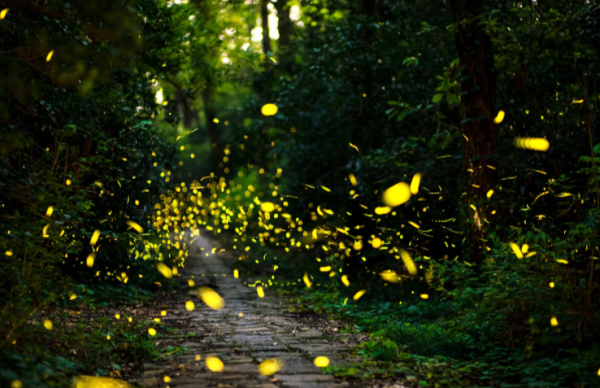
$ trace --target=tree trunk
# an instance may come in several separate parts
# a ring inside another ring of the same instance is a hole
[[[278,21],[278,34],[279,32],[278,48],[279,52],[286,50],[289,46],[291,40],[291,36],[293,31],[293,26],[292,22],[290,18],[290,11],[289,6],[287,0],[279,0],[275,3],[275,7],[277,11]]]
[[[468,224],[468,236],[471,247],[470,256],[472,261],[481,261],[483,255],[481,249],[488,213],[485,203],[486,193],[495,186],[497,178],[497,130],[493,120],[495,116],[495,101],[496,73],[494,67],[491,40],[477,19],[482,13],[484,0],[452,0],[451,5],[456,28],[455,41],[462,69],[461,86],[462,92],[460,106],[461,129],[463,134],[463,166],[467,179],[467,194],[468,210],[473,217],[473,222]],[[477,210],[472,210],[473,205]]]
[[[211,146],[211,150],[212,168],[215,173],[217,172],[221,161],[220,133],[215,122],[216,115],[216,111],[213,105],[213,95],[214,91],[211,83],[207,82],[206,86],[202,91],[202,96],[206,120],[206,124]]]
[[[270,51],[271,53],[271,46],[269,32],[268,17],[269,15],[267,5],[269,2],[269,0],[260,0],[260,6],[262,26],[262,45],[265,56],[267,56]]]

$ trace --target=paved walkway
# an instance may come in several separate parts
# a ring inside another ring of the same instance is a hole
[[[325,375],[312,363],[316,356],[327,356],[333,365],[343,362],[347,357],[349,335],[323,332],[299,321],[296,314],[289,313],[284,300],[269,294],[269,289],[265,289],[266,297],[258,298],[256,289],[245,286],[241,279],[235,279],[232,275],[233,258],[225,253],[214,255],[209,253],[216,244],[211,240],[202,237],[197,239],[188,259],[182,281],[193,279],[196,285],[189,292],[177,294],[174,299],[164,301],[164,308],[169,312],[163,319],[165,327],[180,327],[172,334],[168,334],[164,327],[158,330],[162,335],[156,339],[160,348],[174,347],[175,355],[160,363],[145,364],[145,371],[137,382],[143,387],[223,387],[273,388],[280,387],[324,388],[348,387],[349,383],[337,381],[332,375]],[[197,297],[197,288],[205,285],[211,287],[225,299],[225,307],[217,312],[209,308]],[[258,373],[258,364],[268,358],[278,358],[284,362],[283,368],[273,376],[263,376]],[[206,366],[205,358],[213,354],[224,362],[224,370],[220,373],[211,372]],[[186,300],[192,300],[196,307],[194,311],[188,311],[184,308]],[[177,347],[188,348],[187,354],[176,355]],[[200,361],[195,360],[197,355],[201,356]]]

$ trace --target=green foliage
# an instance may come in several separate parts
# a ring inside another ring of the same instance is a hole
[[[26,386],[64,386],[66,378],[79,373],[107,374],[105,367],[122,362],[116,354],[128,354],[133,361],[152,358],[153,346],[147,338],[140,337],[140,329],[101,320],[90,326],[83,322],[70,326],[60,325],[69,318],[58,314],[57,310],[71,311],[82,299],[90,307],[104,308],[108,299],[134,301],[147,299],[158,276],[153,260],[141,260],[135,251],[141,237],[125,223],[130,219],[141,225],[149,237],[153,232],[147,221],[157,197],[166,190],[167,183],[161,175],[174,169],[176,154],[171,135],[150,122],[157,112],[151,80],[153,64],[159,60],[160,49],[144,47],[145,19],[166,12],[166,4],[152,1],[112,0],[102,3],[79,1],[52,1],[41,3],[27,0],[14,5],[0,23],[3,36],[2,43],[0,114],[4,124],[0,130],[0,291],[3,296],[0,306],[0,347],[4,360],[2,385],[18,376]],[[92,247],[89,242],[95,229],[100,231],[100,240]],[[50,332],[40,325],[46,318],[54,322],[54,329]],[[167,28],[169,20],[157,21],[152,28]],[[115,341],[120,339],[129,346],[119,350]],[[96,254],[92,266],[86,265],[89,254]]]
[[[396,359],[397,355],[398,347],[395,342],[388,339],[385,340],[371,341],[362,344],[361,347],[364,347],[362,354],[372,358],[376,360],[391,361]]]
[[[37,386],[42,388],[51,387],[62,387],[67,385],[70,377],[75,373],[81,373],[83,366],[72,362],[62,357],[56,356],[42,356],[30,354],[22,354],[7,352],[0,352],[0,364],[3,364],[0,380],[6,386],[15,380],[20,380],[26,386]]]
[[[26,386],[53,387],[68,386],[72,376],[83,374],[96,374],[102,376],[119,376],[123,373],[131,377],[131,365],[139,370],[144,360],[152,360],[158,356],[153,340],[146,334],[150,323],[134,315],[133,323],[129,323],[125,315],[118,320],[108,314],[108,303],[85,293],[77,307],[85,309],[77,314],[72,310],[51,314],[46,317],[53,322],[53,328],[50,332],[42,326],[42,322],[33,322],[17,332],[10,347],[0,353],[2,361],[1,366],[0,383],[5,384],[18,379]],[[123,371],[126,364],[129,372]],[[152,326],[162,326],[153,322]]]
[[[308,270],[315,285],[306,308],[343,314],[362,328],[379,334],[369,351],[381,358],[388,340],[426,357],[443,356],[473,367],[473,358],[486,365],[478,371],[508,384],[536,386],[581,386],[595,383],[598,370],[587,361],[597,357],[599,296],[598,267],[598,204],[597,111],[600,80],[597,70],[598,40],[594,28],[599,4],[555,4],[486,2],[479,22],[492,39],[497,86],[496,109],[507,112],[504,121],[498,125],[498,156],[498,179],[493,195],[468,204],[465,193],[470,174],[462,162],[463,137],[459,117],[461,71],[454,45],[454,30],[449,10],[418,7],[417,2],[379,3],[373,12],[351,6],[341,18],[321,19],[321,24],[307,26],[296,39],[296,60],[275,67],[272,74],[259,75],[257,86],[261,98],[248,99],[248,116],[264,102],[276,102],[281,111],[274,117],[254,117],[243,133],[256,151],[251,161],[271,171],[283,168],[279,191],[299,196],[290,203],[290,209],[306,214],[304,231],[325,224],[332,229],[347,227],[347,232],[327,239],[322,245],[351,244],[361,236],[366,249],[332,256],[321,251],[321,240],[313,241],[316,250],[309,249],[302,264],[279,267],[291,280]],[[389,216],[375,217],[371,209],[381,205],[381,192],[397,182],[408,182],[417,171],[423,174],[420,193]],[[475,222],[472,207],[495,213],[484,220],[483,258],[475,262],[469,257],[467,227]],[[420,271],[416,277],[404,277],[402,283],[382,286],[379,274],[386,269],[407,274],[394,248],[408,249]],[[516,137],[545,137],[551,144],[547,153],[515,148]],[[336,6],[310,4],[303,12],[330,14]],[[386,242],[387,251],[370,249],[367,241],[376,236]],[[529,248],[522,260],[514,255],[508,242]],[[321,218],[315,211],[316,205],[333,210],[335,216]],[[357,303],[346,299],[362,288],[368,291]],[[339,271],[351,278],[351,287],[341,286]],[[314,268],[324,265],[332,266],[331,278]],[[347,177],[351,172],[359,183],[353,187]],[[264,144],[273,144],[268,156],[264,152]],[[418,222],[420,230],[412,228],[407,221]],[[554,316],[559,324],[555,327],[549,323]],[[429,294],[428,300],[420,300],[419,294]],[[332,191],[320,190],[322,184]]]

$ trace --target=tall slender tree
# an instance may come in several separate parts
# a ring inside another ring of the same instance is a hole
[[[269,0],[260,0],[261,28],[262,26],[262,46],[265,56],[272,51],[269,33],[269,29],[268,18],[269,14],[268,7]]]
[[[293,32],[293,24],[290,18],[290,13],[289,4],[287,0],[278,0],[275,4],[275,8],[277,12],[278,22],[278,31],[279,35],[278,44],[278,48],[280,52],[288,49],[291,41],[291,36]]]
[[[473,223],[469,223],[468,234],[471,245],[471,259],[478,261],[481,257],[481,244],[485,227],[489,214],[481,200],[485,197],[487,192],[495,186],[497,178],[497,129],[494,122],[495,110],[496,74],[494,67],[491,38],[486,32],[480,22],[483,11],[483,0],[451,0],[451,6],[456,29],[455,42],[461,66],[461,96],[460,107],[461,129],[463,136],[462,146],[463,152],[463,168],[467,178],[467,200],[469,207],[467,211],[472,212]]]

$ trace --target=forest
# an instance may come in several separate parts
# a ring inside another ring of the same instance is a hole
[[[0,388],[234,387],[374,387],[600,387],[600,120],[600,1],[591,0],[0,0]]]

